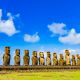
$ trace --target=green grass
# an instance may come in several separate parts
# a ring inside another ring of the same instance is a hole
[[[63,71],[61,72],[24,72],[26,73],[13,72],[6,74],[0,74],[0,80],[80,80],[80,71]]]

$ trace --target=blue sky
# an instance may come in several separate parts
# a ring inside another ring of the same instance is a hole
[[[33,50],[41,51],[39,50],[45,51],[49,51],[54,52],[55,50],[58,54],[59,53],[65,49],[69,49],[75,53],[80,52],[79,47],[80,49],[80,0],[20,0],[3,0],[1,1],[0,2],[0,53],[3,53],[5,45],[6,46],[11,46],[11,53],[13,56],[13,53],[16,48],[20,48],[21,50],[21,55],[23,55],[23,50],[25,49],[29,49],[30,51],[30,55],[31,55]]]

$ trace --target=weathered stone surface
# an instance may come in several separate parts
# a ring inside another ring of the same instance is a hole
[[[75,66],[76,64],[75,56],[73,54],[72,56],[72,66]]]
[[[29,55],[29,50],[24,50],[23,62],[25,66],[29,65],[30,58]]]
[[[39,53],[40,56],[39,61],[39,65],[45,65],[44,53],[42,52]]]
[[[32,58],[32,65],[38,65],[38,62],[37,51],[33,51]]]
[[[56,65],[58,65],[57,54],[55,53],[53,53],[53,63],[54,67]]]
[[[70,53],[69,50],[65,50],[65,59],[66,65],[71,65],[70,57]]]
[[[68,65],[72,65],[74,67],[76,65],[80,66],[80,55],[78,54],[76,55],[77,59],[77,61],[74,55],[72,55],[71,61],[70,58],[70,54],[69,50],[65,50],[65,60],[63,54],[60,54],[60,57],[58,61],[57,56],[57,54],[55,53],[53,53],[53,59],[52,59],[51,60],[51,55],[50,52],[47,52],[46,63],[46,65],[51,65],[51,61],[52,60],[53,60],[53,63],[52,64],[55,66],[60,65],[61,66],[66,65],[70,66]],[[39,57],[40,55],[39,60],[37,56],[37,51],[33,51],[32,58],[32,65],[38,65],[38,59],[39,61],[39,65],[45,65],[44,53],[42,52],[39,53]],[[10,65],[10,47],[5,47],[5,52],[3,56],[3,65],[8,66],[6,65]],[[26,50],[24,51],[23,62],[24,65],[29,65],[30,60],[29,51],[30,50]],[[14,59],[14,65],[20,65],[20,50],[18,49],[16,49]]]
[[[20,49],[16,49],[15,52],[14,61],[14,65],[19,66],[20,64]]]
[[[5,47],[5,52],[3,56],[3,65],[7,66],[10,65],[10,47]]]
[[[57,63],[61,66],[65,65],[64,64],[64,59],[63,54],[60,54],[59,63]]]
[[[50,52],[47,52],[46,64],[47,65],[51,65],[51,56]]]
[[[75,56],[77,57],[77,61],[76,65],[79,66],[80,66],[80,55],[78,54]]]

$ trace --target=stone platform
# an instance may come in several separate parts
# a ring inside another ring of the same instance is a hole
[[[80,66],[0,66],[0,71],[6,70],[7,71],[57,71],[60,70],[58,71],[65,70],[80,70]]]

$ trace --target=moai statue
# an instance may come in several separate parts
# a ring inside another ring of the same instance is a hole
[[[40,56],[39,61],[39,65],[45,65],[44,53],[42,52],[39,53]]]
[[[38,62],[37,51],[33,51],[32,58],[32,65],[38,65]]]
[[[27,66],[29,65],[30,58],[29,54],[29,50],[24,50],[23,62],[24,65]]]
[[[7,66],[10,65],[10,47],[5,47],[5,51],[3,57],[3,65]]]
[[[67,66],[70,65],[71,65],[70,62],[70,54],[69,50],[65,50],[65,62]]]
[[[46,64],[47,65],[51,65],[51,56],[50,52],[47,52]]]
[[[75,66],[76,64],[75,56],[73,54],[72,56],[72,66]]]
[[[57,54],[55,53],[53,53],[53,64],[54,66],[58,65],[58,63]]]
[[[15,63],[14,64],[15,66],[19,66],[20,64],[20,51],[21,50],[17,49],[15,51],[14,61]]]
[[[60,54],[59,63],[60,66],[63,66],[64,64],[64,59],[63,54]]]
[[[77,61],[76,65],[79,66],[80,66],[80,55],[78,54],[75,56],[77,57]]]

